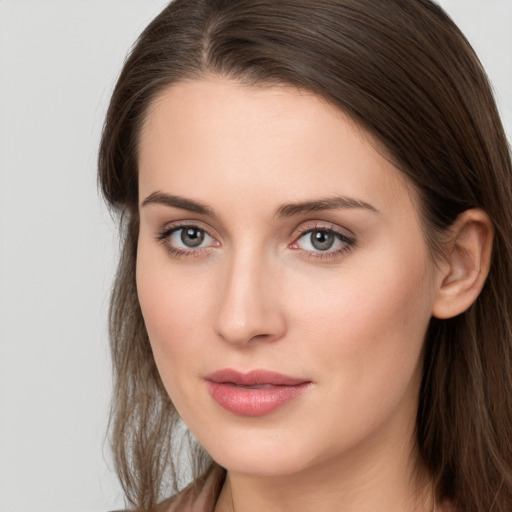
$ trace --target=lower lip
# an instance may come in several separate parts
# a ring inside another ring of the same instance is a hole
[[[237,415],[248,416],[262,416],[270,413],[276,410],[300,395],[312,384],[308,382],[296,385],[292,385],[274,386],[262,388],[251,388],[223,383],[217,383],[208,381],[209,392],[215,401],[226,410]]]

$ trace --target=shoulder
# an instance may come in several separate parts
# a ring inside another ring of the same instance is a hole
[[[436,512],[460,512],[458,508],[456,507],[454,503],[448,500],[444,500],[446,501],[439,502],[436,504],[435,509]]]
[[[160,503],[156,508],[156,512],[213,512],[225,478],[225,470],[213,463],[212,466],[201,476],[180,492]],[[118,510],[113,512],[134,512],[129,510]]]

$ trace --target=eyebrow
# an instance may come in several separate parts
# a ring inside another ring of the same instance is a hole
[[[294,203],[288,203],[283,205],[277,209],[274,216],[277,217],[288,217],[320,211],[340,209],[356,209],[358,208],[368,210],[378,214],[378,210],[373,206],[367,202],[348,197],[340,196],[334,196],[317,200]]]
[[[311,213],[319,211],[341,209],[364,209],[375,213],[379,213],[377,209],[367,202],[348,197],[340,196],[335,196],[316,200],[293,203],[287,203],[279,207],[274,213],[274,217],[290,217],[298,215]],[[216,217],[214,210],[205,204],[179,196],[159,192],[155,192],[146,197],[142,203],[142,207],[152,204],[158,204],[185,210],[207,216]]]
[[[142,207],[152,204],[157,204],[177,208],[212,217],[215,216],[213,209],[199,202],[179,196],[172,195],[160,192],[154,192],[144,199],[142,203]]]

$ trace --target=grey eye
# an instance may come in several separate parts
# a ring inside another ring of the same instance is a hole
[[[200,246],[203,242],[205,238],[205,233],[204,231],[194,227],[186,227],[177,231],[181,232],[180,237],[181,241],[186,247],[190,248],[194,248]]]
[[[296,247],[311,253],[334,253],[345,248],[352,246],[354,242],[351,238],[331,228],[324,228],[318,227],[305,232],[299,237],[295,243]]]
[[[311,246],[320,251],[324,251],[328,250],[332,248],[336,240],[335,234],[331,231],[319,230],[313,230],[310,234],[310,240]]]
[[[197,251],[213,247],[219,247],[218,243],[206,230],[195,225],[184,225],[182,226],[172,227],[160,234],[158,240],[164,243],[170,253],[174,255],[178,254],[181,255],[186,253],[198,255]]]

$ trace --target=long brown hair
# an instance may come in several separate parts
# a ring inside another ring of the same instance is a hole
[[[416,436],[421,465],[430,473],[439,500],[450,499],[461,512],[510,512],[512,505],[512,174],[510,152],[485,72],[464,36],[439,6],[427,0],[175,0],[146,28],[135,45],[118,79],[107,114],[99,156],[99,180],[106,200],[121,218],[123,248],[111,301],[110,332],[114,374],[114,393],[111,418],[112,443],[116,466],[129,502],[142,511],[152,511],[163,493],[173,491],[166,485],[179,479],[173,457],[178,416],[163,387],[154,362],[137,297],[135,277],[138,225],[137,151],[140,127],[154,97],[178,80],[201,78],[208,74],[228,76],[253,85],[283,83],[309,90],[332,102],[374,136],[389,159],[415,184],[421,199],[420,206],[426,239],[433,251],[439,251],[439,237],[466,208],[484,208],[494,224],[495,236],[491,269],[484,289],[469,311],[449,320],[431,320],[425,343],[424,371],[417,421]],[[200,449],[195,459],[198,473],[215,464]]]

